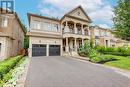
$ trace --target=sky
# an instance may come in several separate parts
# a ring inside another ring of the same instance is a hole
[[[101,27],[108,28],[112,28],[113,25],[112,18],[114,16],[113,9],[117,4],[117,0],[15,0],[15,10],[24,24],[28,27],[28,24],[27,13],[31,13],[40,14],[44,16],[52,17],[56,17],[57,18],[58,16],[59,20],[63,15],[71,10],[76,7],[80,5],[82,6],[85,11],[91,19],[93,21],[92,25],[97,25]]]

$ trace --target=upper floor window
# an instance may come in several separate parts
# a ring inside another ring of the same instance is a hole
[[[50,31],[51,29],[51,23],[49,22],[44,22],[43,27],[44,30]]]
[[[7,27],[8,25],[8,18],[4,17],[0,19],[0,26],[3,27]]]
[[[99,30],[95,30],[95,36],[100,36]]]
[[[32,28],[35,29],[41,29],[41,22],[36,20],[34,20],[33,23]]]
[[[57,24],[52,24],[52,31],[59,31],[59,25]]]

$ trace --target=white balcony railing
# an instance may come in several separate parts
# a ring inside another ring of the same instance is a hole
[[[69,29],[66,33],[64,29],[63,32],[63,34],[67,33],[80,35],[84,35],[89,36],[89,33],[86,31],[85,30],[83,34],[82,30],[77,30],[77,31],[76,33],[74,29]]]

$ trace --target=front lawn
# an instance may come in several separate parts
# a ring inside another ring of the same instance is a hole
[[[129,56],[130,56],[130,47],[126,46],[120,47],[115,48],[117,47],[102,47],[98,46],[94,47],[89,43],[91,42],[86,42],[83,47],[82,45],[79,50],[78,51],[78,52],[80,56],[89,57],[91,62],[96,63],[103,64],[111,66],[116,67],[123,69],[130,70],[130,57],[126,57]]]
[[[130,58],[121,56],[109,55],[106,56],[112,56],[117,60],[111,61],[109,61],[103,64],[116,67],[123,69],[130,70]]]

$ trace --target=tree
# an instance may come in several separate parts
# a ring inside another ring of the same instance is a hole
[[[29,47],[29,37],[26,35],[25,34],[24,41],[24,49],[28,49]],[[27,32],[27,27],[20,21],[21,24],[25,32],[26,34]]]
[[[27,36],[25,36],[24,41],[24,48],[27,49],[29,48],[29,37]]]
[[[125,40],[130,40],[130,0],[118,0],[118,4],[115,8],[114,10],[115,16],[113,19],[114,23],[115,34],[116,36]]]

